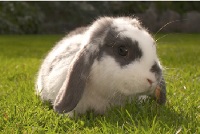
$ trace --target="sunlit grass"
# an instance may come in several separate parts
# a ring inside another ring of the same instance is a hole
[[[52,108],[47,105],[42,104],[41,100],[34,95],[34,83],[39,66],[47,53],[58,40],[63,37],[60,35],[49,35],[15,36],[0,36],[0,132],[5,134],[20,133],[73,133],[139,133],[137,134],[146,133],[159,133],[170,134],[178,132],[183,133],[199,133],[200,131],[200,77],[200,34],[171,34],[157,41],[158,53],[161,61],[164,66],[165,70],[164,72],[167,84],[167,102],[165,106],[159,106],[154,101],[144,102],[142,104],[134,103],[126,106],[122,108],[118,107],[112,109],[103,116],[94,116],[91,112],[86,115],[75,120],[67,117],[63,115],[59,115],[52,110]],[[163,35],[159,35],[157,39]]]

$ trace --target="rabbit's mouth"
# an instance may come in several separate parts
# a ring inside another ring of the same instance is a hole
[[[140,93],[137,94],[140,95],[154,95],[156,88],[160,85],[158,84],[160,83],[149,80],[147,80],[148,86]]]

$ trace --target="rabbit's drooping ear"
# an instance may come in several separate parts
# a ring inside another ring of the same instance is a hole
[[[63,84],[58,94],[54,103],[54,109],[59,113],[66,113],[74,109],[78,103],[81,98],[85,88],[87,79],[89,76],[90,69],[94,61],[95,57],[95,55],[89,55],[88,50],[89,52],[89,48],[87,45],[79,51],[70,65],[66,79]],[[87,61],[86,59],[87,57]]]
[[[104,39],[104,36],[108,30],[111,24],[112,20],[111,18],[104,18],[96,21],[89,29],[86,33],[90,35],[89,40],[86,44],[76,55],[74,59],[70,65],[66,79],[61,88],[58,94],[54,103],[54,110],[60,113],[66,113],[73,110],[76,106],[81,98],[85,88],[90,71],[95,59],[97,59],[98,56],[101,50],[100,51],[100,46],[99,46]]]
[[[166,86],[164,78],[162,76],[161,82],[160,82],[158,87],[160,88],[155,90],[157,90],[155,94],[157,103],[161,104],[165,104],[166,102]]]

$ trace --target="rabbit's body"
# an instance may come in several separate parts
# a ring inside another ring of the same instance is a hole
[[[162,89],[161,94],[160,103],[165,103],[165,84],[162,75],[162,68],[157,57],[155,45],[155,42],[148,32],[140,26],[139,22],[135,19],[126,17],[112,18],[106,17],[98,20],[92,25],[82,30],[76,30],[59,42],[47,56],[42,65],[38,75],[37,86],[36,90],[43,100],[47,100],[51,101],[56,111],[60,113],[70,113],[72,116],[74,111],[79,114],[83,114],[88,110],[93,110],[97,113],[103,114],[111,105],[123,105],[125,101],[139,95],[147,95],[154,96],[155,89],[159,84]]]

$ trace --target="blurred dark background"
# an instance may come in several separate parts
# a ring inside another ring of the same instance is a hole
[[[144,26],[152,32],[157,32],[161,27],[170,22],[170,24],[163,28],[161,32],[177,32],[196,33],[200,33],[200,2],[196,1],[192,1],[174,2],[170,1],[164,2],[154,2],[150,1],[142,2],[137,1],[129,2],[108,2],[104,1],[98,2],[37,2],[27,2],[22,1],[18,2],[0,2],[0,34],[62,34],[67,32],[79,26],[85,26],[89,24],[97,18],[101,16],[120,16],[124,15],[129,16],[136,16],[140,19]]]

